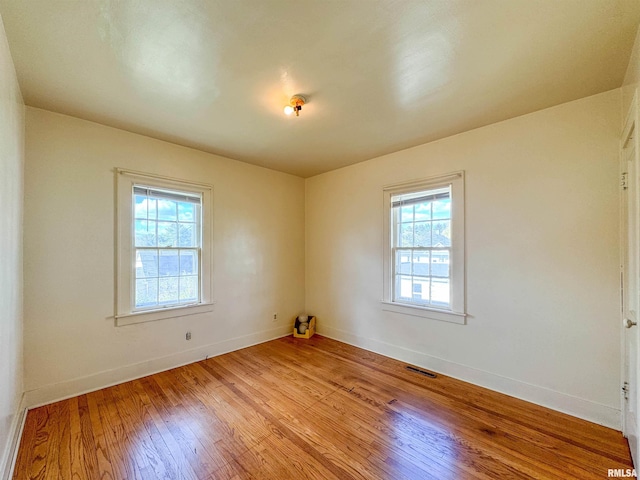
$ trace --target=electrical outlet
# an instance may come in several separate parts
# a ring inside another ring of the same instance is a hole
[[[191,332],[189,331],[187,332],[186,333],[185,337],[187,341],[191,340],[192,336]]]
[[[274,322],[277,321],[277,313],[273,313],[273,320]]]

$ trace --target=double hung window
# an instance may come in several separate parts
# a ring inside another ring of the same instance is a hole
[[[160,319],[209,311],[211,302],[211,218],[212,190],[209,186],[133,172],[118,170],[117,261],[117,305],[116,318],[119,325]]]
[[[200,302],[200,292],[201,224],[201,195],[196,193],[161,189],[144,185],[135,185],[133,189],[134,203],[134,219],[135,291],[134,311],[138,311],[167,306],[189,305]]]
[[[393,248],[394,272],[393,301],[440,308],[449,308],[451,280],[450,264],[451,252],[451,186],[441,188],[430,189],[409,193],[392,195],[391,200],[393,223]]]
[[[464,322],[464,190],[463,171],[452,174],[385,188],[385,253],[384,304],[396,306],[404,313],[453,321],[459,323]]]

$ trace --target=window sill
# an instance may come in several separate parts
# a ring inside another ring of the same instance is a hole
[[[382,301],[382,310],[408,315],[459,324],[466,325],[466,313],[459,313],[450,311],[398,303],[392,302]]]
[[[213,311],[213,306],[215,302],[197,304],[184,306],[169,307],[157,310],[147,311],[143,311],[132,313],[116,315],[115,318],[116,322],[116,326],[124,326],[134,324],[192,315],[209,312]]]

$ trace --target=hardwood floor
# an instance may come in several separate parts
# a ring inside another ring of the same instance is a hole
[[[406,364],[316,335],[310,341],[287,337],[28,411],[13,479],[323,479],[605,479],[608,469],[632,467],[627,444],[618,432],[444,376],[433,379],[406,370]]]

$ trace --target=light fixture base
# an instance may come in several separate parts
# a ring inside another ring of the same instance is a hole
[[[306,102],[306,98],[303,96],[298,94],[292,96],[290,100],[290,106],[285,106],[285,114],[289,115],[294,112],[298,117],[303,106]]]
[[[298,106],[302,106],[306,103],[306,99],[304,96],[300,95],[293,95],[290,100],[290,104],[294,107]]]

